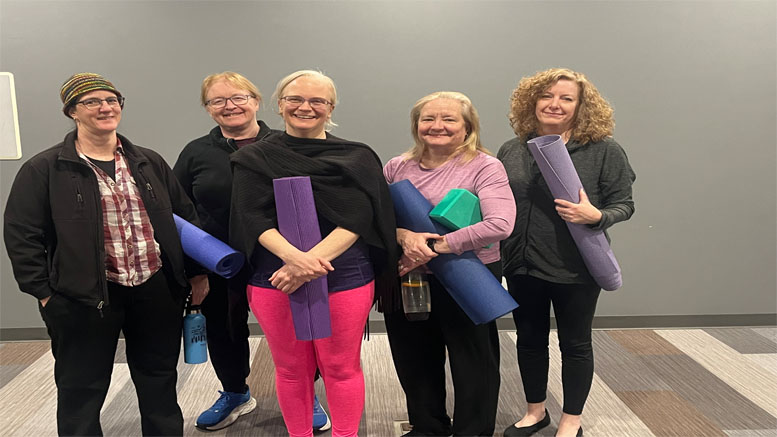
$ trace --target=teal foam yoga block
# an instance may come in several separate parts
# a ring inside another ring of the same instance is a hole
[[[441,201],[432,210],[428,215],[434,220],[452,230],[457,230],[482,221],[479,198],[465,189],[451,189]]]

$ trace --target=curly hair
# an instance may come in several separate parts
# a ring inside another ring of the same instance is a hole
[[[478,152],[482,152],[487,154],[492,155],[482,144],[480,138],[480,125],[478,113],[471,101],[467,96],[460,92],[446,91],[435,92],[423,97],[416,102],[412,108],[410,113],[411,125],[411,133],[414,139],[414,144],[408,151],[403,154],[404,158],[420,161],[426,148],[418,133],[418,129],[421,112],[423,108],[427,103],[439,99],[447,99],[459,102],[461,106],[461,115],[465,123],[467,134],[463,143],[454,151],[453,156],[463,154],[462,164],[470,161],[476,157]]]
[[[536,103],[543,93],[562,79],[573,81],[578,85],[580,92],[580,99],[573,122],[570,138],[582,144],[599,141],[612,134],[615,126],[612,107],[600,94],[594,85],[581,73],[564,68],[553,68],[528,77],[523,77],[513,91],[510,100],[510,111],[508,115],[511,126],[518,137],[523,140],[529,139],[531,135],[539,133],[539,123],[535,114]]]

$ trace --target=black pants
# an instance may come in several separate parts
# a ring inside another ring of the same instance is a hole
[[[44,307],[38,306],[51,338],[52,353],[55,359],[55,379],[58,390],[57,422],[59,435],[103,435],[100,423],[100,411],[109,387],[119,333],[124,331],[127,361],[138,399],[143,435],[183,435],[183,416],[176,397],[177,365],[181,343],[183,300],[181,296],[175,295],[169,289],[164,274],[160,271],[143,284],[135,287],[125,287],[109,282],[108,289],[110,305],[103,306],[101,315],[97,308],[83,305],[60,294],[53,295]]]
[[[507,278],[509,291],[520,306],[512,313],[517,329],[517,353],[519,366],[527,402],[536,404],[546,400],[549,363],[550,306],[552,302],[557,324],[559,343],[562,359],[563,411],[568,414],[581,415],[592,384],[594,368],[594,362],[591,338],[592,330],[592,323],[600,290],[599,286],[584,284],[563,284],[553,283],[526,275],[515,275]]]
[[[432,313],[427,321],[408,321],[401,309],[385,315],[386,328],[396,370],[407,400],[408,415],[414,431],[428,435],[493,435],[500,383],[499,363],[500,359],[498,334],[495,322],[476,326],[454,301],[439,281],[429,274]],[[455,394],[453,425],[446,411],[445,365],[447,348]],[[488,266],[495,276],[500,277],[502,264],[498,262]]]
[[[234,331],[230,333],[230,310],[228,302],[228,295],[227,280],[217,275],[210,274],[209,278],[210,292],[201,305],[202,314],[206,317],[207,341],[211,362],[224,391],[240,393],[245,393],[248,389],[246,379],[250,373],[249,356],[249,331],[247,323],[248,317],[247,311],[243,310],[241,314],[232,313],[231,317],[240,319],[243,323],[234,323]]]

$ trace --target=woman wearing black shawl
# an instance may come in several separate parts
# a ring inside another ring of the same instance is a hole
[[[313,401],[313,377],[318,366],[325,383],[333,425],[332,436],[356,436],[364,402],[364,382],[359,360],[362,334],[370,308],[376,300],[380,309],[393,309],[397,303],[397,257],[393,208],[379,158],[368,146],[334,137],[326,132],[336,101],[336,91],[332,80],[317,71],[302,70],[291,74],[280,81],[276,89],[279,111],[286,124],[286,132],[268,137],[233,154],[232,161],[234,174],[230,242],[234,247],[251,256],[252,273],[247,285],[248,301],[266,336],[276,368],[276,387],[278,399],[289,434],[293,436],[312,435],[309,408]],[[299,251],[279,233],[272,180],[292,176],[310,176],[322,240],[308,252]],[[295,336],[288,296],[305,283],[327,274],[332,335],[322,339],[299,341]]]

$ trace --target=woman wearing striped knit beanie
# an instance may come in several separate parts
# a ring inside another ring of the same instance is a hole
[[[163,158],[154,151],[135,145],[116,131],[122,116],[124,97],[110,81],[95,73],[78,73],[66,80],[60,91],[64,114],[75,121],[75,129],[67,134],[64,141],[32,157],[21,168],[11,188],[5,212],[4,233],[6,246],[20,290],[35,297],[49,334],[55,362],[55,378],[58,392],[57,421],[59,435],[102,435],[100,412],[108,390],[120,331],[125,336],[127,362],[136,388],[143,435],[183,435],[183,418],[176,396],[177,364],[181,341],[183,303],[188,285],[186,277],[205,272],[184,257],[172,213],[198,224],[196,211]],[[207,288],[207,278],[197,283]]]

